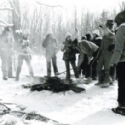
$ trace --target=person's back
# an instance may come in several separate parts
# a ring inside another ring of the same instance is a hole
[[[42,44],[42,45],[46,50],[46,58],[52,58],[57,52],[57,40],[50,35],[52,34],[48,34],[44,40]]]
[[[125,10],[116,15],[115,20],[116,23],[118,28],[117,29],[115,41],[115,47],[113,55],[110,62],[110,67],[116,66],[117,75],[118,83],[118,95],[117,102],[118,100],[118,105],[117,107],[112,109],[113,112],[117,114],[120,114],[124,116],[125,114]]]

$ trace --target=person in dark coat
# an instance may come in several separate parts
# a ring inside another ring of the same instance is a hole
[[[90,33],[87,33],[86,36],[87,41],[91,41],[92,39],[92,37]]]
[[[65,60],[66,72],[66,80],[68,81],[72,80],[69,78],[71,78],[70,71],[70,64],[71,64],[76,78],[80,78],[79,77],[77,69],[75,59],[76,61],[76,55],[77,51],[75,47],[78,46],[74,44],[77,44],[77,40],[76,39],[73,41],[70,33],[68,33],[65,40],[63,44],[64,44],[62,50],[64,52],[63,57],[64,62]]]
[[[25,29],[23,33],[23,37],[18,44],[18,62],[16,74],[16,81],[19,81],[19,78],[23,63],[24,59],[26,61],[29,71],[29,73],[32,79],[33,77],[34,79],[33,67],[32,69],[31,63],[31,59],[30,46],[29,48],[30,44],[29,37],[30,33],[28,29]]]
[[[115,47],[113,55],[111,59],[110,64],[111,67],[116,66],[117,75],[118,83],[118,100],[117,98],[118,103],[118,107],[112,109],[112,111],[118,114],[125,115],[125,10],[121,12],[116,15],[115,20],[116,23],[118,27],[117,30],[115,40]]]
[[[52,63],[54,71],[55,76],[59,75],[58,74],[57,59],[56,54],[58,49],[57,44],[57,40],[53,37],[51,33],[47,34],[47,35],[45,39],[42,44],[43,47],[46,48],[46,56],[47,70],[47,76],[50,77],[51,77],[51,60],[52,62]]]
[[[101,36],[100,38],[100,34],[99,30],[95,30],[93,31],[93,35],[92,42],[94,43],[100,48],[102,40]],[[96,68],[97,70],[97,65],[98,59],[94,61],[92,67],[92,78],[93,80],[97,80],[97,72]]]
[[[102,87],[109,87],[111,81],[109,72],[110,70],[110,62],[113,52],[113,51],[109,49],[111,45],[112,46],[114,44],[114,40],[115,36],[114,32],[112,32],[111,27],[112,29],[114,24],[113,20],[107,20],[107,22],[104,28],[103,27],[104,32],[104,36],[103,36],[101,45],[99,51],[100,54],[98,63],[97,67],[98,79],[99,77],[98,82],[99,80],[98,84]],[[100,81],[101,76],[99,75],[102,73],[102,69],[104,66],[104,79],[103,83],[102,81]]]
[[[80,53],[78,57],[78,69],[79,75],[80,77],[82,73],[83,79],[86,74],[86,70],[87,71],[86,67],[88,63],[88,58],[86,54],[82,53]],[[82,40],[86,40],[86,36],[84,36],[80,39]]]

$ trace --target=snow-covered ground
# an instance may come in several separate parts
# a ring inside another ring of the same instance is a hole
[[[21,107],[25,108],[24,112],[36,112],[51,119],[58,121],[59,123],[63,123],[73,125],[125,125],[125,117],[123,116],[114,114],[110,109],[116,106],[117,106],[117,82],[115,82],[115,85],[108,88],[103,89],[99,87],[94,85],[97,81],[94,81],[92,84],[88,85],[82,84],[78,84],[78,86],[86,88],[86,92],[83,92],[79,94],[74,93],[73,91],[69,91],[65,93],[58,93],[58,94],[50,92],[50,91],[31,92],[29,91],[31,90],[22,88],[22,84],[26,84],[29,83],[29,78],[28,78],[23,75],[28,75],[28,71],[25,63],[23,66],[23,70],[21,74],[21,78],[19,82],[15,82],[14,79],[10,79],[7,81],[3,81],[1,76],[0,81],[0,102],[9,103],[13,103],[16,105],[9,105],[7,106],[13,110],[13,111],[18,110],[20,106]],[[38,57],[34,56],[32,62],[34,72],[36,76],[42,76],[46,75],[46,62],[44,57]],[[57,54],[58,58],[58,62],[59,72],[61,72],[65,70],[64,62],[62,60],[62,53],[60,52]],[[35,121],[31,121],[29,125],[53,125],[53,123],[40,123]],[[2,120],[14,119],[13,116],[6,115],[0,118]],[[63,75],[59,77],[65,77],[65,74],[61,74]],[[1,121],[0,125],[2,125]],[[18,124],[21,125],[21,123]]]

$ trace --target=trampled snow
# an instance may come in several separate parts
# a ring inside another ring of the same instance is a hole
[[[1,86],[0,89],[0,102],[5,103],[11,103],[7,105],[11,110],[16,111],[20,110],[22,108],[26,112],[35,112],[42,115],[54,120],[58,121],[59,123],[63,123],[71,125],[125,125],[125,117],[123,116],[114,114],[110,109],[117,106],[117,82],[115,82],[114,86],[111,86],[108,88],[103,89],[98,86],[93,85],[98,81],[93,81],[91,84],[87,85],[83,84],[83,82],[81,79],[81,84],[78,84],[78,86],[86,88],[86,92],[83,92],[79,94],[75,93],[72,91],[57,93],[53,93],[50,91],[31,92],[29,91],[31,90],[22,88],[23,83],[24,84],[29,84],[30,82],[29,78],[24,75],[28,75],[28,70],[25,63],[24,63],[21,75],[21,78],[19,82],[15,82],[14,78],[7,81],[3,81],[1,76],[0,81]],[[45,76],[46,74],[46,61],[44,56],[34,56],[32,60],[32,65],[34,70],[34,74],[37,76]],[[5,115],[0,118],[3,122],[0,122],[1,125],[4,124],[4,121],[16,121],[18,122],[14,124],[22,125],[25,123],[22,123],[20,119],[11,115]],[[62,54],[60,51],[57,55],[58,66],[59,68],[59,72],[61,72],[65,71],[65,67],[64,62],[62,59]],[[52,121],[48,123],[36,121],[24,121],[28,123],[26,124],[33,125],[53,125]],[[59,77],[65,77],[65,74],[63,74]],[[13,105],[10,104],[13,103]]]

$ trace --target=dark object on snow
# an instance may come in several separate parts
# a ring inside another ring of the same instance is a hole
[[[73,92],[79,93],[83,91],[85,91],[85,89],[83,88],[77,87],[71,84],[64,84],[64,81],[57,77],[48,77],[46,80],[46,82],[42,84],[38,84],[31,86],[31,91],[33,91],[38,90],[36,91],[49,90],[57,93],[60,92],[64,92],[70,90],[75,91]]]

